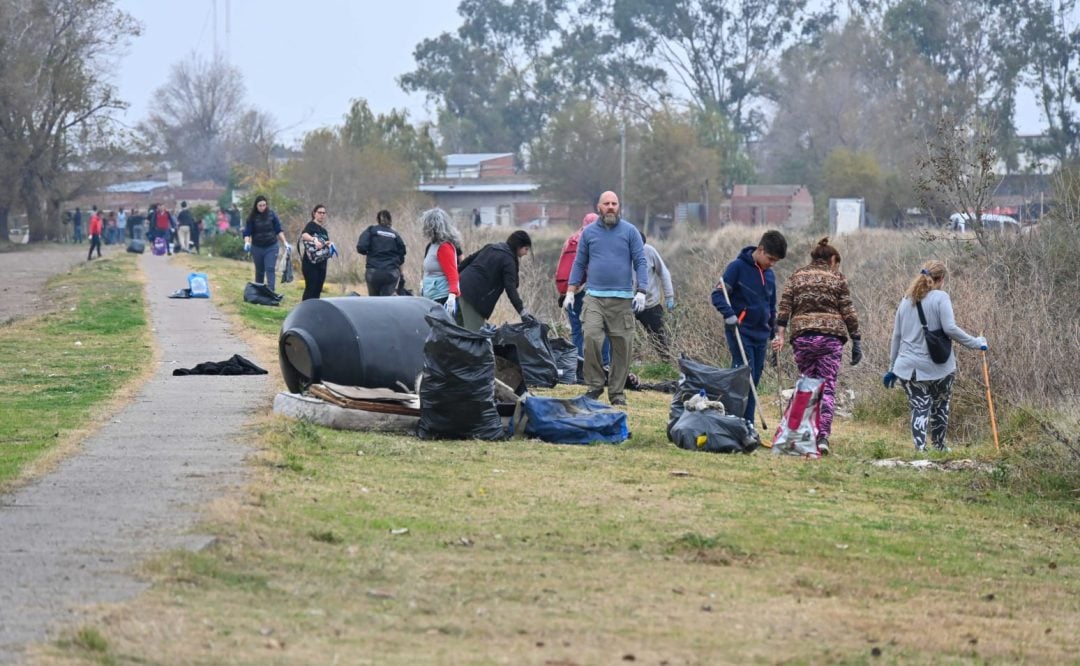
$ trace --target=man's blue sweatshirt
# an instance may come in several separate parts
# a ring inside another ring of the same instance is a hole
[[[636,273],[638,291],[648,292],[648,276],[647,265],[640,233],[631,223],[621,219],[610,229],[601,220],[589,225],[582,232],[569,280],[570,286],[579,287],[587,274],[586,288],[590,292],[623,292],[628,299],[634,295],[634,278]]]

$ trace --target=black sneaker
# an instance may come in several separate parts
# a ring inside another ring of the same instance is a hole
[[[825,456],[829,455],[830,450],[829,446],[829,442],[827,438],[821,438],[817,440],[817,449],[821,456]]]
[[[593,400],[598,400],[603,394],[604,388],[600,388],[598,389],[591,389],[585,392],[583,396]]]
[[[625,397],[621,396],[617,396],[610,399],[610,405],[618,407],[623,407],[627,406],[627,402]]]

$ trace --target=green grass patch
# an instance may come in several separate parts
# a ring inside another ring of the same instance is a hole
[[[83,265],[48,282],[46,297],[56,305],[54,313],[0,327],[0,485],[17,477],[26,466],[44,454],[71,431],[80,428],[96,416],[96,411],[143,370],[153,357],[147,342],[147,323],[141,284],[135,278],[135,257],[126,255]]]
[[[534,442],[421,441],[409,436],[336,431],[270,418],[250,438],[265,444],[257,485],[244,502],[206,526],[218,539],[208,551],[163,556],[150,570],[159,584],[109,625],[106,636],[117,653],[161,663],[665,663],[1055,663],[1069,660],[1080,619],[1078,596],[1080,513],[1056,487],[1028,495],[1010,492],[1008,482],[1031,457],[1003,460],[988,472],[875,467],[877,458],[913,458],[902,393],[887,395],[888,406],[834,422],[833,455],[816,461],[776,456],[763,449],[750,456],[719,456],[676,449],[664,437],[670,396],[647,391],[628,394],[631,440],[619,446],[560,446]],[[212,276],[216,302],[256,335],[272,341],[289,307],[300,301],[297,285],[284,285],[284,308],[259,308],[241,303],[250,263],[191,257],[192,263]],[[996,458],[991,443],[979,441],[950,457]],[[579,387],[560,387],[544,394],[574,396]]]

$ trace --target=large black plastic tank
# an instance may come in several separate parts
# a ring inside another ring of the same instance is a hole
[[[423,317],[432,312],[447,316],[442,306],[427,298],[394,296],[390,297],[340,297],[303,301],[292,310],[283,322],[279,340],[279,361],[284,381],[292,393],[300,393],[308,385],[325,381],[351,386],[414,391],[417,377],[422,371],[424,363],[424,342],[431,329]]]

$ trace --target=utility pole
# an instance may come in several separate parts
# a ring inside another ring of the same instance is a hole
[[[621,121],[619,130],[620,136],[620,173],[619,196],[623,201],[623,206],[625,206],[626,194],[625,188],[626,176],[626,134],[625,121]]]

